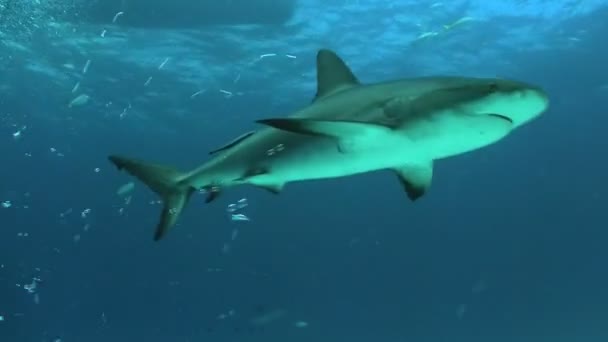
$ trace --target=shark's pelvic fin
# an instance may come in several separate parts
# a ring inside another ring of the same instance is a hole
[[[313,102],[321,98],[360,84],[357,78],[343,60],[333,51],[326,49],[320,49],[317,55],[317,92]]]
[[[332,120],[301,119],[287,118],[274,118],[270,119],[258,120],[257,122],[274,128],[296,133],[314,136],[321,136],[334,138],[338,140],[339,148],[341,152],[347,152],[355,150],[362,146],[370,146],[370,142],[379,137],[394,133],[391,128],[387,126],[373,123],[354,121]]]
[[[119,170],[124,170],[137,178],[144,183],[161,197],[163,201],[163,207],[159,222],[156,229],[154,237],[155,241],[161,240],[175,224],[182,211],[195,189],[189,186],[180,185],[178,182],[182,175],[179,171],[166,166],[148,163],[143,161],[117,156],[110,156],[109,159]]]
[[[222,151],[224,151],[233,147],[237,145],[255,133],[255,131],[250,131],[239,136],[223,146],[209,152],[210,155],[212,155]]]
[[[280,194],[285,184],[284,183],[281,183],[277,184],[253,184],[255,185],[270,192],[274,194]]]
[[[431,185],[433,172],[433,163],[431,162],[415,165],[409,165],[394,169],[400,181],[410,200],[414,201],[423,196]]]
[[[234,180],[237,182],[241,182],[251,184],[258,187],[266,190],[274,194],[279,194],[282,190],[285,184],[286,183],[271,183],[267,180],[260,180],[258,176],[262,176],[267,175],[271,172],[267,167],[253,167],[248,170],[242,176]]]
[[[256,176],[263,175],[269,173],[268,169],[264,167],[253,167],[249,169],[242,175],[242,176],[236,179],[234,179],[234,181],[239,182],[247,182],[252,178]]]

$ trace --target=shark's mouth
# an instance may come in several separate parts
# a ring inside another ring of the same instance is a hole
[[[494,113],[490,113],[489,116],[495,117],[506,121],[510,123],[513,123],[513,121],[510,117],[503,115]]]

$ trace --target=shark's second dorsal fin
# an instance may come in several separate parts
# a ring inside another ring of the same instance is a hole
[[[337,92],[360,84],[357,78],[343,60],[333,51],[326,49],[320,49],[317,55],[317,92],[314,101]]]

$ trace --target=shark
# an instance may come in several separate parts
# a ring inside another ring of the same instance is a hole
[[[545,91],[537,86],[509,79],[447,76],[407,78],[375,83],[362,83],[340,56],[330,49],[319,49],[316,58],[317,91],[311,103],[286,117],[269,117],[255,121],[261,129],[242,134],[220,147],[210,151],[208,161],[189,171],[181,171],[173,167],[118,155],[110,155],[109,160],[120,170],[124,170],[144,183],[162,198],[163,208],[154,235],[154,241],[162,240],[175,225],[194,192],[206,192],[206,203],[212,202],[227,188],[248,184],[279,194],[287,183],[342,177],[382,170],[392,170],[410,200],[414,201],[422,197],[429,189],[433,176],[433,165],[438,160],[470,152],[493,144],[503,139],[517,128],[540,116],[548,108],[549,98]]]

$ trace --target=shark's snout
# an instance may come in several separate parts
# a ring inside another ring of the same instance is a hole
[[[485,97],[480,98],[478,101],[472,101],[471,104],[474,112],[484,115],[488,115],[506,120],[513,124],[513,128],[520,126],[532,120],[542,114],[548,108],[549,102],[548,96],[542,89],[532,86],[515,83],[507,83],[501,88],[492,92]]]
[[[548,96],[542,89],[538,88],[535,88],[527,90],[527,94],[523,95],[532,98],[531,102],[536,102],[537,110],[542,113],[542,112],[546,111],[549,105],[549,98]]]
[[[539,116],[546,111],[549,105],[549,99],[546,93],[541,88],[531,87],[516,92],[515,98],[512,101],[513,104],[511,109],[504,114],[510,117],[515,126],[520,126]]]

